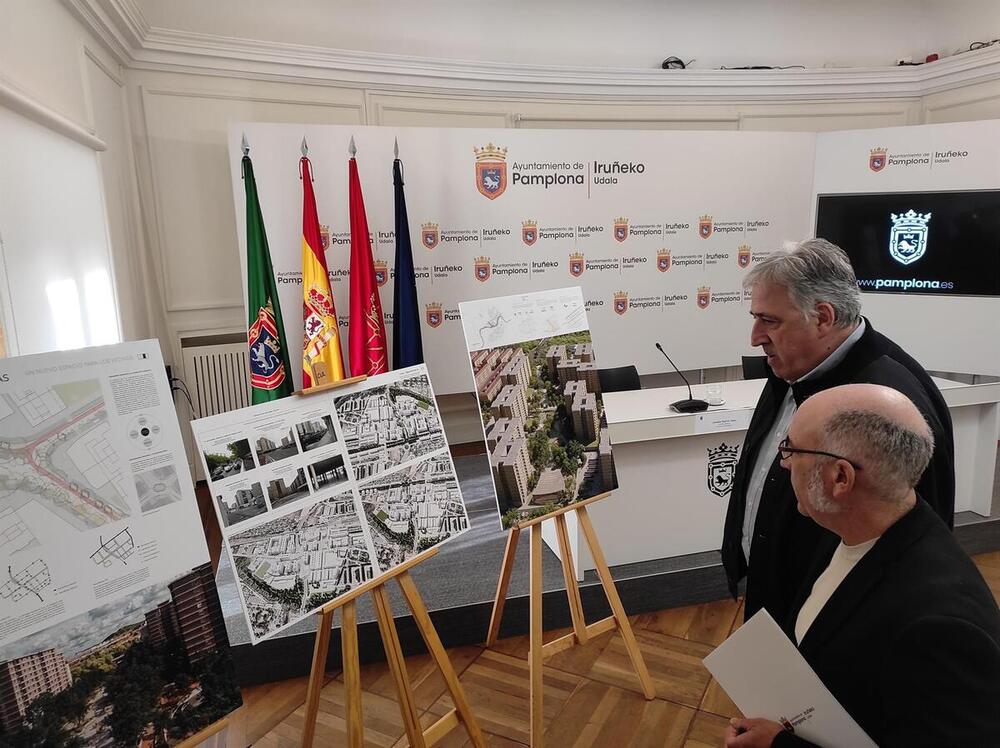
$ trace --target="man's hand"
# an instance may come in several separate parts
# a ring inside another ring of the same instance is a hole
[[[725,748],[770,748],[774,737],[785,729],[780,723],[758,718],[752,719],[743,719],[731,718],[725,737]]]

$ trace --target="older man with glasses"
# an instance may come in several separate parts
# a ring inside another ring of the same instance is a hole
[[[817,557],[830,554],[836,542],[826,531],[798,514],[792,486],[776,455],[797,408],[810,396],[832,387],[853,383],[882,384],[898,390],[912,400],[931,426],[936,446],[931,462],[917,485],[917,491],[950,528],[953,522],[954,494],[954,449],[950,414],[940,393],[922,366],[889,339],[875,331],[870,321],[861,316],[861,299],[854,271],[845,252],[821,238],[801,242],[793,251],[775,253],[749,271],[744,286],[751,292],[752,342],[766,353],[769,375],[751,421],[735,473],[722,542],[722,558],[732,595],[736,596],[738,582],[746,576],[745,614],[747,618],[763,607],[781,621],[801,584],[804,572]]]
[[[921,413],[904,395],[891,388],[865,383],[832,388],[814,395],[799,408],[778,451],[783,469],[789,474],[800,514],[830,532],[838,541],[831,558],[817,561],[784,622],[784,629],[828,689],[873,741],[881,747],[1000,746],[1000,610],[983,578],[934,511],[914,490],[934,452],[933,434]],[[731,720],[726,748],[760,748],[813,745],[774,721],[755,718]]]

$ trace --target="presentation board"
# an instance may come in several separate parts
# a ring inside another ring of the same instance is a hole
[[[392,285],[395,244],[391,166],[394,140],[399,140],[411,230],[425,357],[439,394],[472,391],[467,368],[455,356],[464,349],[458,302],[578,284],[582,289],[592,331],[602,342],[602,366],[636,364],[641,374],[663,371],[663,360],[652,345],[659,339],[682,369],[735,365],[749,352],[748,302],[742,292],[742,279],[751,265],[787,241],[808,237],[815,139],[812,133],[494,130],[233,123],[229,135],[237,232],[245,265],[245,200],[240,168],[242,135],[248,139],[289,345],[294,349],[301,339],[301,269],[302,195],[298,164],[303,136],[308,142],[320,222],[328,227],[327,262],[342,329],[346,329],[350,240],[347,191],[348,144],[354,138],[387,329],[392,334]],[[300,362],[292,355],[292,368],[298,386]]]
[[[519,522],[545,515],[557,509],[618,487],[611,442],[604,413],[596,354],[588,326],[582,289],[575,287],[460,303],[460,310],[490,461],[501,524],[506,529]]]
[[[294,396],[197,420],[191,423],[232,567],[235,571],[242,609],[253,645],[292,626],[329,601],[431,547],[466,532],[469,522],[426,367],[419,364],[338,388],[301,397]]]
[[[42,729],[47,739],[78,737],[89,745],[132,744],[159,733],[172,744],[212,723],[240,705],[223,618],[163,361],[156,340],[28,356],[0,361],[0,649],[0,727],[26,744],[42,744]]]

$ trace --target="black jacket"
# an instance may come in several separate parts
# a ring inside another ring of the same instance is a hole
[[[747,433],[736,470],[726,518],[722,546],[722,558],[732,595],[736,596],[737,583],[746,575],[745,615],[747,619],[764,606],[776,621],[783,621],[807,571],[818,556],[829,557],[838,539],[798,513],[788,471],[780,467],[776,453],[767,477],[757,512],[751,549],[752,568],[748,571],[741,545],[747,487],[756,457],[790,385],[771,374],[758,402]],[[955,486],[953,433],[950,415],[942,395],[924,369],[900,347],[876,331],[866,319],[866,330],[840,363],[826,374],[791,386],[797,405],[816,392],[851,383],[870,383],[888,386],[908,396],[927,419],[935,439],[935,453],[916,490],[937,512],[950,528],[953,524]]]
[[[801,653],[833,695],[880,748],[1000,746],[1000,610],[978,570],[927,504],[918,499],[917,505],[886,532],[850,572],[820,612],[798,647]],[[815,565],[784,626],[791,639],[797,614],[826,563]],[[783,732],[772,742],[774,748],[813,744]]]

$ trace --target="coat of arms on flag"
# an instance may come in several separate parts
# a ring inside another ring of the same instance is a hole
[[[267,390],[274,390],[283,382],[286,373],[283,364],[280,339],[274,317],[273,307],[269,296],[265,307],[259,308],[256,321],[249,327],[248,334],[250,377],[252,387]]]

